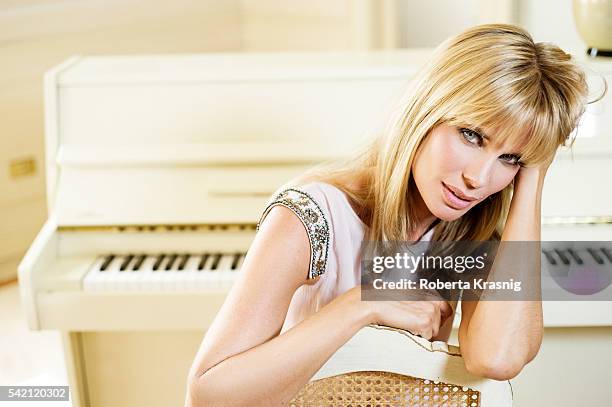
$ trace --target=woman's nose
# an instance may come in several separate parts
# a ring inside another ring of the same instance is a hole
[[[492,167],[495,162],[495,159],[490,157],[480,157],[473,160],[465,167],[462,175],[465,183],[469,188],[474,189],[482,188],[487,185]]]

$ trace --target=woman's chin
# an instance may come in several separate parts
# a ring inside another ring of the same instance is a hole
[[[438,207],[431,211],[434,216],[439,219],[443,221],[448,222],[454,221],[458,219],[462,216],[468,211],[470,207],[461,210],[450,207],[446,204],[442,203],[440,207]]]

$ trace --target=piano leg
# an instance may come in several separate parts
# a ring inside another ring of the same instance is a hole
[[[70,398],[73,407],[86,407],[90,406],[87,390],[86,382],[85,369],[82,348],[81,337],[80,333],[72,332],[62,332],[62,339],[64,351],[64,357],[68,379],[70,386]]]

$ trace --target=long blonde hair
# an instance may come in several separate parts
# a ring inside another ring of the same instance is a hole
[[[585,108],[588,91],[584,73],[573,61],[570,55],[550,43],[535,43],[526,31],[516,26],[501,24],[488,24],[474,27],[444,42],[436,49],[432,58],[419,72],[403,95],[386,129],[354,157],[347,160],[320,166],[294,180],[295,184],[311,181],[326,182],[343,190],[369,228],[367,239],[380,241],[407,240],[416,230],[415,202],[418,193],[411,171],[414,158],[421,143],[434,126],[444,123],[472,128],[493,128],[500,143],[508,142],[521,146],[521,161],[527,165],[536,165],[552,158],[559,146],[566,145]],[[513,183],[491,196],[454,221],[440,221],[432,238],[437,241],[474,240],[499,240],[505,223],[513,189]],[[363,181],[355,186],[357,179]]]

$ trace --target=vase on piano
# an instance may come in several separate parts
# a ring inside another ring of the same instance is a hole
[[[580,35],[587,45],[587,54],[591,56],[603,56],[612,57],[612,0],[573,0],[573,12],[575,24]]]

